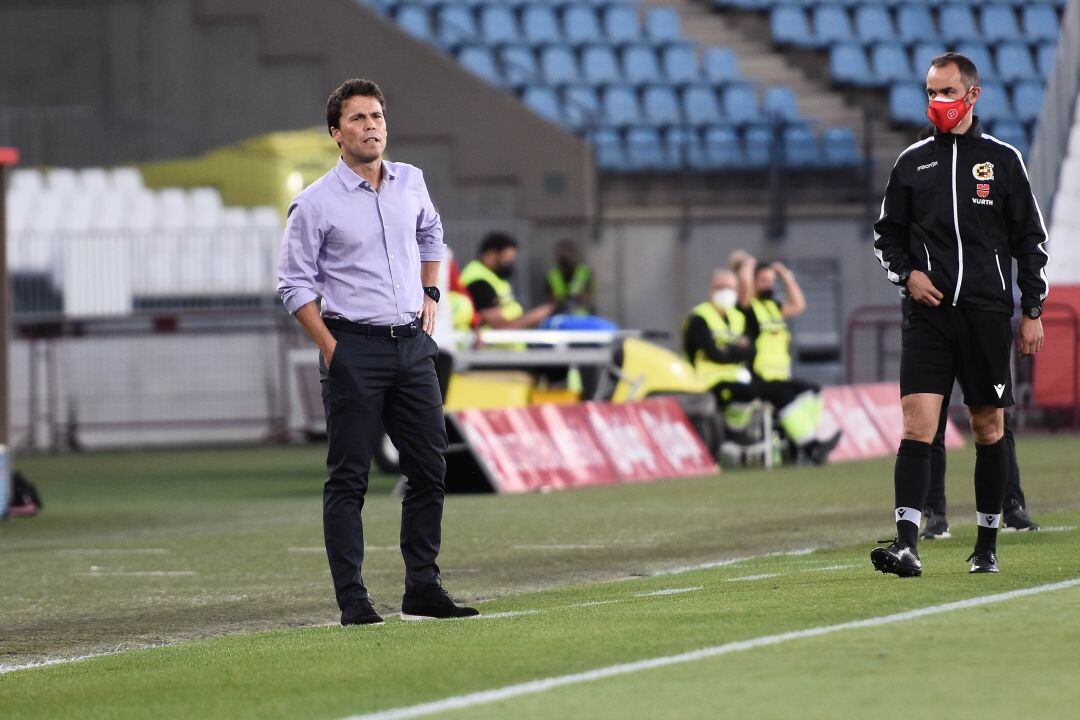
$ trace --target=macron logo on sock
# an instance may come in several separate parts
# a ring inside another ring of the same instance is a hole
[[[994,514],[977,512],[977,522],[979,526],[994,529],[998,529],[1000,526],[1000,522],[1001,518],[1000,514]]]
[[[919,526],[921,522],[921,511],[908,507],[899,507],[895,509],[895,521],[899,522],[902,520],[908,521],[913,523],[917,526]]]

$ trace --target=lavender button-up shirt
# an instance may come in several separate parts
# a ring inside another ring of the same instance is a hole
[[[290,314],[318,297],[322,298],[322,315],[377,325],[392,325],[410,322],[419,315],[424,297],[420,274],[420,261],[441,261],[445,255],[441,219],[433,206],[421,170],[411,165],[384,161],[382,181],[378,193],[340,159],[336,167],[301,192],[290,205],[280,256],[278,292]]]

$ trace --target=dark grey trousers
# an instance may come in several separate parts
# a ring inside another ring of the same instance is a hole
[[[441,544],[441,524],[445,486],[445,453],[447,445],[441,396],[434,366],[438,348],[434,340],[422,332],[413,337],[396,339],[372,337],[346,332],[335,332],[338,343],[329,368],[320,360],[322,391],[328,433],[328,478],[324,486],[323,507],[324,539],[338,604],[343,611],[351,602],[369,597],[361,573],[364,556],[362,513],[373,452],[385,429],[400,452],[402,473],[407,479],[402,504],[400,543],[406,569],[405,592],[422,589],[438,582],[439,570],[436,560]]]

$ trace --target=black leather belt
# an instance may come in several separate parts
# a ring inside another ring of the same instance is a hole
[[[419,319],[406,324],[388,326],[364,324],[336,318],[324,318],[325,325],[332,330],[370,337],[392,338],[394,339],[415,337],[421,330],[421,325]]]

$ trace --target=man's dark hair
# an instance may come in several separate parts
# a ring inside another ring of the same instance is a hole
[[[494,231],[487,234],[481,241],[478,252],[481,256],[490,251],[500,252],[509,248],[518,248],[518,243],[512,236],[507,233],[499,231]]]
[[[765,262],[757,264],[755,268],[754,275],[756,280],[757,276],[768,270],[774,270],[771,263]]]
[[[966,89],[969,90],[979,84],[979,74],[975,64],[968,57],[956,52],[947,52],[936,57],[931,60],[931,67],[942,68],[950,64],[956,64],[959,70]]]
[[[365,79],[354,79],[347,80],[334,90],[328,98],[326,106],[326,116],[328,131],[339,126],[343,104],[349,98],[356,96],[363,96],[372,97],[379,101],[385,114],[386,103],[383,95],[379,87],[375,82]]]

